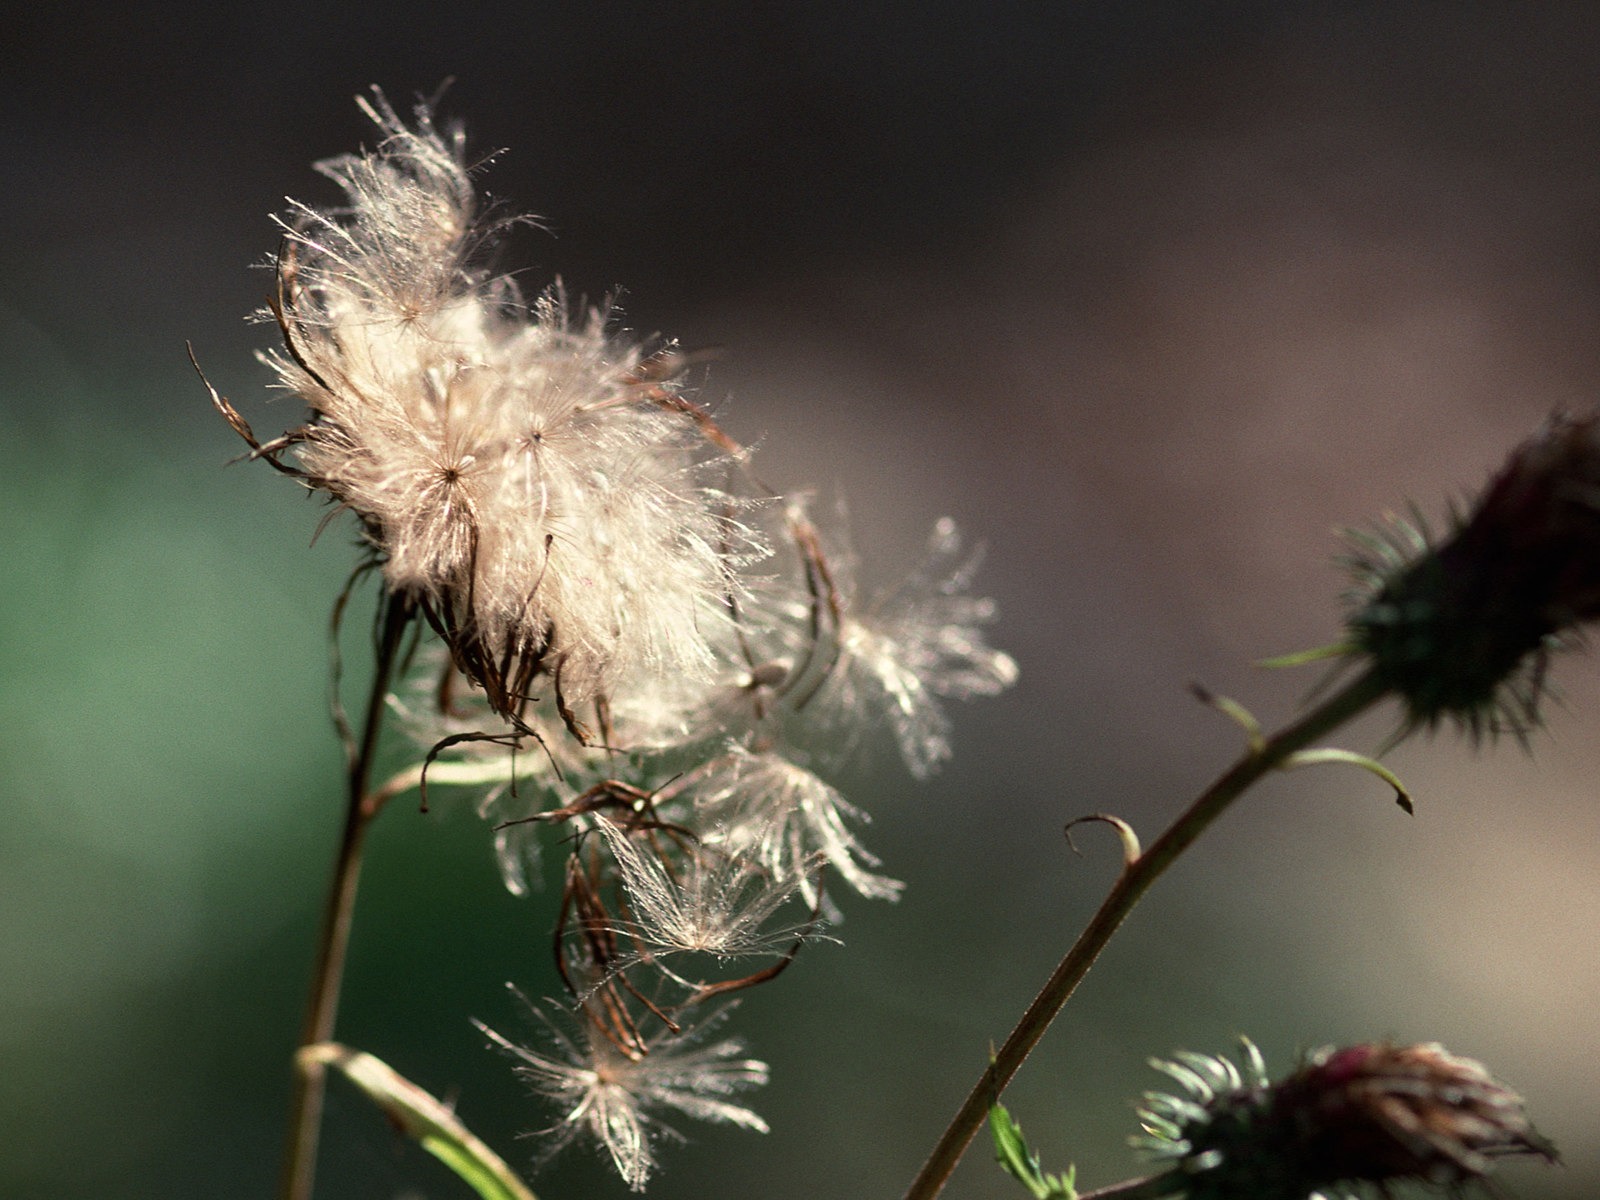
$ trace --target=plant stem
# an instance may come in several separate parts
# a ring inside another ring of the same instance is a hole
[[[1386,690],[1370,672],[1355,679],[1302,718],[1251,748],[1208,787],[1147,851],[1130,860],[1100,906],[972,1089],[905,1195],[905,1200],[932,1200],[940,1192],[997,1099],[1063,1007],[1123,920],[1165,870],[1243,793],[1295,753],[1347,722],[1379,699]]]
[[[411,604],[401,598],[385,595],[377,634],[374,673],[364,716],[361,740],[351,748],[348,760],[345,819],[322,923],[300,1042],[301,1048],[332,1040],[367,829],[378,808],[369,803],[368,790],[390,685],[402,638],[412,613]],[[279,1192],[280,1200],[311,1200],[326,1082],[325,1064],[309,1061],[295,1072],[287,1144]]]
[[[1090,1191],[1077,1193],[1076,1200],[1152,1200],[1186,1190],[1191,1182],[1182,1172],[1174,1170],[1159,1174],[1126,1181]]]

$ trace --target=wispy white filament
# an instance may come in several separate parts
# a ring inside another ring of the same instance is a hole
[[[657,952],[700,952],[721,961],[782,952],[783,945],[795,937],[796,928],[769,929],[771,918],[799,889],[803,876],[793,873],[777,874],[766,872],[756,857],[728,853],[719,846],[690,847],[673,868],[657,853],[603,817],[597,821],[607,847],[618,868],[633,917],[623,931]]]
[[[993,601],[967,594],[982,552],[963,555],[960,536],[952,519],[941,518],[932,531],[923,563],[900,583],[861,610],[846,613],[840,632],[840,657],[822,703],[848,728],[858,728],[864,716],[883,712],[895,733],[906,766],[916,778],[928,778],[951,753],[949,720],[937,699],[996,695],[1016,682],[1019,668],[1011,656],[988,645],[982,629],[996,616]]]
[[[581,1021],[576,1035],[568,1034],[542,1010],[530,1004],[529,1008],[544,1027],[553,1049],[546,1054],[510,1041],[481,1022],[473,1022],[497,1046],[517,1060],[516,1070],[535,1092],[563,1111],[549,1132],[551,1153],[580,1138],[588,1139],[609,1155],[622,1178],[635,1192],[643,1190],[656,1165],[653,1141],[678,1135],[660,1120],[661,1111],[672,1111],[698,1119],[767,1132],[769,1127],[759,1115],[727,1098],[767,1082],[768,1065],[745,1057],[743,1041],[731,1038],[707,1045],[699,1044],[725,1017],[732,1006],[725,1006],[685,1033],[652,1041],[637,1055],[626,1054],[588,1021]]]
[[[776,878],[795,879],[807,904],[818,903],[817,873],[810,866],[820,859],[834,868],[856,891],[870,898],[897,899],[904,885],[867,869],[880,864],[845,825],[846,818],[865,820],[865,815],[847,803],[836,789],[809,770],[771,751],[757,753],[737,747],[707,764],[691,784],[699,824],[708,830],[707,840],[727,853],[758,861]]]

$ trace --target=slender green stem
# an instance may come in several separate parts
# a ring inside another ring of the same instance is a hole
[[[1125,1181],[1090,1191],[1077,1193],[1077,1200],[1153,1200],[1186,1190],[1192,1181],[1183,1173],[1175,1170],[1159,1174]]]
[[[986,1117],[988,1111],[1065,1004],[1123,920],[1165,870],[1244,792],[1295,753],[1347,722],[1379,699],[1386,690],[1369,672],[1355,679],[1293,724],[1251,748],[1204,791],[1147,851],[1130,860],[1102,903],[975,1085],[904,1196],[906,1200],[929,1200],[938,1195]]]
[[[393,672],[404,632],[412,614],[409,602],[386,595],[377,638],[375,666],[359,743],[354,744],[348,759],[345,819],[320,933],[311,986],[299,1046],[304,1047],[326,1042],[333,1036],[367,828],[378,808],[369,802],[368,790]],[[310,1061],[295,1071],[288,1137],[279,1194],[280,1200],[311,1200],[326,1082],[325,1064]]]

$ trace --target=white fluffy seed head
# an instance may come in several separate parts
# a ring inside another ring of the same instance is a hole
[[[440,134],[423,108],[411,129],[380,99],[366,108],[385,136],[377,150],[321,164],[346,193],[347,207],[330,211],[297,204],[281,221],[288,235],[277,262],[280,288],[273,315],[283,330],[285,350],[268,358],[284,385],[311,406],[312,420],[294,436],[306,480],[358,514],[393,590],[415,597],[444,632],[464,669],[504,711],[521,704],[534,677],[554,674],[569,702],[607,695],[618,678],[633,671],[708,676],[714,661],[708,636],[727,619],[737,566],[762,553],[729,499],[709,483],[707,445],[669,383],[650,378],[640,348],[614,337],[600,311],[574,320],[559,290],[526,307],[511,283],[483,267],[483,247],[505,220],[480,220],[460,136]]]
[[[744,1056],[744,1044],[735,1037],[709,1043],[708,1036],[723,1020],[732,1006],[724,1006],[681,1034],[653,1039],[629,1056],[605,1036],[587,1010],[580,1008],[580,1029],[573,1036],[539,1007],[527,1006],[544,1029],[548,1053],[515,1043],[480,1022],[474,1022],[492,1043],[515,1060],[518,1074],[561,1114],[546,1133],[552,1153],[577,1140],[587,1140],[609,1155],[622,1178],[634,1192],[643,1190],[656,1165],[654,1142],[676,1136],[662,1115],[672,1113],[767,1133],[768,1125],[758,1114],[729,1098],[767,1083],[767,1064]]]

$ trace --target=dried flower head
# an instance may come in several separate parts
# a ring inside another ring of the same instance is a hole
[[[1410,1182],[1456,1188],[1483,1180],[1499,1156],[1530,1155],[1554,1161],[1554,1148],[1532,1128],[1520,1097],[1494,1079],[1479,1062],[1452,1055],[1436,1044],[1401,1046],[1379,1043],[1318,1050],[1284,1081],[1269,1082],[1258,1050],[1246,1040],[1243,1070],[1224,1058],[1185,1053],[1152,1064],[1183,1086],[1186,1095],[1146,1094],[1140,1116],[1147,1136],[1135,1142],[1162,1159],[1174,1160],[1189,1200],[1310,1200],[1352,1196],[1361,1185],[1374,1185],[1387,1197],[1389,1185]]]
[[[424,105],[409,128],[378,95],[363,106],[384,137],[377,149],[319,164],[346,192],[347,206],[329,210],[296,203],[280,221],[286,236],[275,262],[278,286],[269,314],[281,330],[284,350],[267,358],[285,387],[311,408],[305,424],[257,451],[357,515],[392,591],[412,599],[446,639],[459,667],[503,716],[517,717],[542,678],[570,704],[605,694],[631,670],[704,676],[715,661],[708,639],[727,620],[737,566],[761,553],[728,497],[707,482],[706,463],[716,455],[689,406],[636,346],[612,337],[602,312],[574,320],[558,290],[526,306],[512,281],[487,269],[484,250],[512,219],[480,217],[461,133],[440,133]]]
[[[624,1181],[635,1191],[642,1191],[656,1166],[654,1142],[681,1137],[658,1115],[664,1111],[718,1123],[729,1123],[760,1132],[769,1131],[765,1120],[727,1097],[767,1083],[768,1069],[765,1063],[742,1057],[745,1048],[738,1038],[700,1044],[733,1007],[726,1005],[683,1034],[636,1045],[607,1037],[605,1025],[580,1008],[580,1028],[572,1035],[540,1008],[527,1004],[553,1046],[548,1054],[514,1043],[480,1022],[473,1022],[498,1047],[516,1060],[516,1071],[536,1093],[561,1111],[555,1124],[537,1133],[547,1138],[546,1156],[578,1140],[588,1140],[608,1155]]]
[[[1420,526],[1397,523],[1388,537],[1362,537],[1353,564],[1360,586],[1359,604],[1348,621],[1353,643],[1370,660],[1381,681],[1405,700],[1410,726],[1430,726],[1450,717],[1474,735],[1504,731],[1521,733],[1537,724],[1545,660],[1564,633],[1600,615],[1600,416],[1555,417],[1514,452],[1467,516],[1453,518],[1450,536],[1434,546]]]

